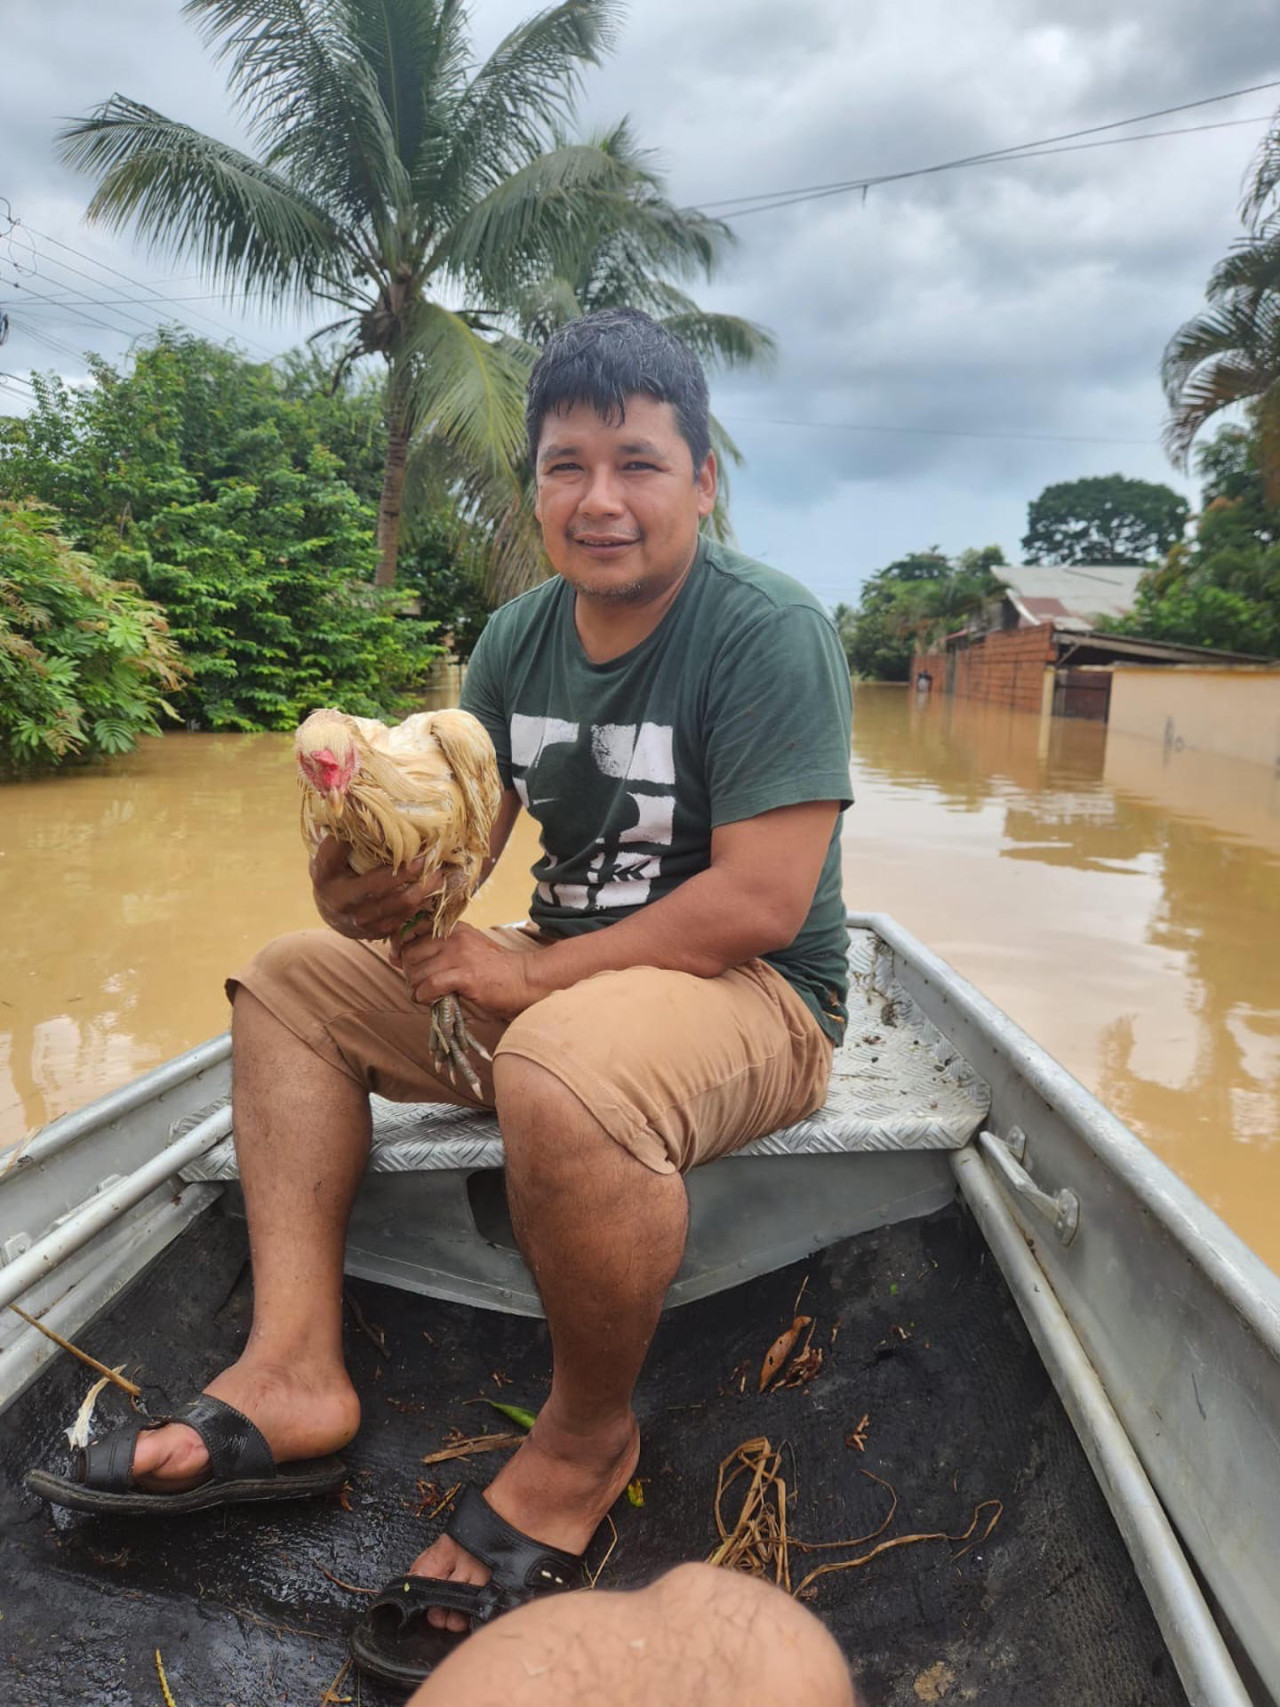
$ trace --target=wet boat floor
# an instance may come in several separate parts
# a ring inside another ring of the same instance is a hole
[[[985,1707],[1161,1707],[1185,1701],[1161,1637],[1086,1461],[989,1252],[959,1205],[936,1216],[844,1241],[810,1260],[665,1315],[639,1388],[645,1506],[616,1506],[617,1541],[599,1586],[640,1586],[677,1561],[705,1558],[717,1542],[712,1508],[719,1463],[741,1443],[761,1435],[786,1448],[789,1530],[806,1541],[865,1536],[883,1521],[890,1483],[900,1504],[884,1536],[967,1530],[979,1501],[1003,1502],[995,1532],[977,1546],[926,1540],[820,1579],[810,1605],[838,1637],[869,1707],[977,1700]],[[435,1529],[419,1512],[427,1483],[488,1482],[501,1459],[494,1453],[425,1469],[419,1461],[456,1429],[467,1435],[509,1428],[483,1398],[538,1408],[550,1378],[545,1324],[349,1281],[348,1358],[365,1407],[346,1497],[219,1510],[170,1521],[109,1519],[52,1511],[21,1486],[26,1467],[66,1468],[63,1435],[88,1387],[86,1372],[64,1355],[0,1420],[0,1668],[8,1707],[113,1707],[161,1701],[153,1654],[159,1648],[177,1707],[318,1703],[345,1659],[345,1634],[365,1601],[332,1579],[369,1589],[404,1570]],[[80,1338],[105,1363],[138,1366],[154,1415],[190,1396],[242,1346],[252,1304],[242,1223],[213,1209]],[[762,1354],[787,1323],[805,1276],[804,1312],[813,1316],[824,1365],[810,1385],[760,1396],[756,1389]],[[402,1698],[350,1678],[339,1693],[372,1706]],[[865,1451],[845,1443],[864,1418]]]

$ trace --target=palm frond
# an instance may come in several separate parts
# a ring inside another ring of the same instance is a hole
[[[617,0],[568,0],[542,11],[509,33],[476,73],[456,108],[453,146],[439,173],[441,185],[458,205],[475,197],[546,148],[554,129],[571,117],[580,90],[583,67],[598,64],[611,47],[623,9]]]
[[[613,200],[626,191],[626,171],[593,146],[567,145],[538,156],[497,184],[449,228],[423,267],[428,275],[441,269],[474,282],[491,301],[509,300],[514,290],[543,274],[565,274],[565,260],[584,244],[584,235],[604,220],[614,221]]]
[[[133,222],[156,253],[193,260],[216,286],[228,290],[237,287],[277,303],[304,298],[310,287],[327,276],[349,240],[322,206],[277,172],[235,149],[118,94],[59,135],[61,158],[100,177],[86,216],[116,231]]]
[[[664,317],[663,324],[692,348],[705,363],[730,369],[767,364],[776,357],[777,343],[765,327],[741,317],[693,309]]]
[[[228,63],[228,81],[255,137],[266,150],[266,163],[301,185],[342,219],[358,220],[410,205],[409,175],[397,151],[395,133],[380,91],[377,74],[358,32],[356,7],[340,0],[187,0],[183,13],[195,20],[217,59]]]
[[[1268,206],[1280,184],[1280,123],[1275,123],[1258,146],[1250,172],[1248,183],[1240,210],[1242,221],[1255,231],[1266,214]]]
[[[469,325],[463,315],[424,299],[415,304],[408,330],[395,359],[392,384],[403,387],[412,432],[443,437],[481,468],[511,469],[522,461],[524,448],[524,400],[528,369],[517,346],[509,339],[486,340]]]

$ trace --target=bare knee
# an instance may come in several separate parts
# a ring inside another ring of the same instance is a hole
[[[705,1628],[709,1662],[713,1669],[731,1667],[746,1689],[742,1701],[795,1701],[807,1707],[858,1707],[848,1669],[837,1643],[820,1620],[783,1591],[756,1578],[703,1563],[689,1563],[674,1568],[644,1592],[661,1598],[663,1619],[687,1628],[688,1639],[697,1640],[697,1631]]]

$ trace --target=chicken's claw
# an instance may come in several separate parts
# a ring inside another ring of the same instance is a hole
[[[484,1100],[481,1085],[467,1053],[473,1051],[486,1061],[492,1061],[491,1053],[470,1033],[461,1005],[454,995],[444,995],[431,1004],[431,1040],[433,1051],[452,1084],[457,1084],[459,1072],[472,1095],[478,1100]]]

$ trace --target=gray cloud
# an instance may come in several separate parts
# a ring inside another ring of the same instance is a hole
[[[1263,128],[1254,126],[971,168],[741,219],[736,249],[703,301],[769,324],[781,344],[775,372],[716,381],[716,405],[750,459],[734,478],[734,514],[741,542],[799,575],[830,600],[853,597],[864,574],[903,551],[935,542],[950,550],[996,541],[1015,556],[1028,501],[1047,481],[1115,470],[1183,485],[1160,453],[1159,355],[1171,330],[1199,306],[1207,271],[1236,235],[1240,181]],[[847,5],[841,0],[722,0],[711,15],[671,0],[634,7],[614,58],[589,80],[585,116],[600,125],[629,111],[643,140],[658,150],[676,196],[690,203],[903,169],[1120,118],[1280,76],[1280,42],[1269,0],[1134,0],[1121,12],[1100,0],[925,0]],[[226,136],[235,133],[218,73],[172,5],[146,0],[106,8],[65,0],[56,52],[36,8],[24,8],[7,46],[15,99],[5,110],[0,190],[32,224],[138,277],[162,275],[126,243],[112,244],[78,224],[87,188],[52,162],[54,114],[81,111],[117,88]],[[1157,129],[1267,113],[1280,104],[1275,90],[1139,127]],[[530,10],[531,0],[492,0],[475,8],[478,41],[485,50]],[[309,328],[250,320],[210,303],[265,347],[281,348]],[[50,356],[16,332],[0,366],[45,365]],[[55,335],[119,351],[124,341],[69,322]]]

